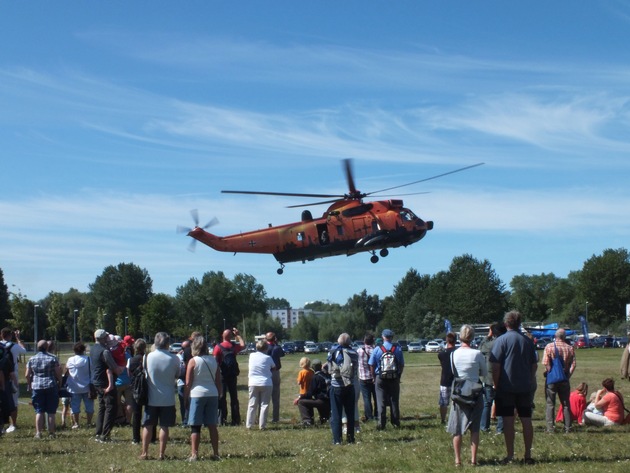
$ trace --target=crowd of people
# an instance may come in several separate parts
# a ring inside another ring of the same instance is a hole
[[[226,329],[211,353],[207,341],[199,332],[193,332],[178,354],[171,353],[169,334],[158,332],[149,351],[147,341],[126,336],[122,339],[98,328],[94,333],[94,342],[88,356],[84,342],[76,343],[63,372],[51,341],[38,341],[36,354],[26,364],[26,381],[35,413],[35,438],[56,435],[56,413],[61,400],[63,427],[69,418],[72,430],[79,428],[82,407],[90,426],[95,413],[95,441],[103,443],[110,442],[112,429],[117,424],[131,424],[132,442],[141,446],[140,459],[149,459],[151,442],[158,444],[157,459],[164,459],[171,427],[176,425],[178,399],[182,424],[190,428],[190,462],[198,461],[203,426],[208,429],[211,449],[210,459],[219,460],[219,425],[242,425],[237,387],[240,372],[236,355],[246,347],[237,329]],[[441,370],[438,405],[441,422],[452,436],[456,467],[462,466],[462,437],[470,431],[470,465],[477,465],[480,432],[489,432],[495,419],[497,432],[504,435],[506,456],[500,463],[509,464],[515,460],[515,419],[521,422],[524,446],[523,464],[533,464],[531,453],[533,438],[532,414],[539,360],[533,341],[521,331],[521,313],[512,310],[506,314],[503,321],[492,324],[478,350],[471,347],[476,332],[471,325],[463,325],[459,332],[459,348],[454,333],[447,333],[445,350],[438,354]],[[355,442],[355,435],[360,431],[359,396],[363,397],[364,421],[375,421],[378,431],[386,428],[388,418],[393,427],[400,427],[400,383],[405,364],[402,349],[394,340],[394,333],[386,328],[379,339],[367,333],[359,350],[352,349],[350,334],[341,333],[324,361],[301,357],[296,380],[299,393],[294,401],[303,425],[330,424],[333,445]],[[624,401],[610,377],[602,381],[602,388],[592,394],[588,403],[588,384],[581,383],[571,392],[570,381],[576,370],[576,357],[563,329],[557,329],[553,343],[546,345],[541,362],[545,369],[546,431],[552,435],[559,424],[567,434],[576,423],[597,426],[619,425],[625,421]],[[258,342],[248,361],[248,398],[245,428],[265,430],[270,416],[272,423],[279,422],[281,359],[284,355],[275,334],[271,332]],[[0,410],[2,426],[8,424],[7,433],[15,430],[17,421],[18,357],[26,351],[17,331],[3,329],[1,335],[0,360]],[[144,375],[148,390],[146,402],[137,402],[131,381],[141,371]]]
[[[500,463],[509,464],[515,461],[515,420],[518,415],[522,428],[524,447],[523,464],[534,464],[531,454],[534,433],[532,422],[534,398],[537,387],[536,376],[539,360],[532,338],[520,329],[522,316],[517,310],[506,313],[503,322],[492,324],[488,334],[477,350],[470,347],[475,331],[470,325],[461,326],[459,335],[461,346],[456,349],[453,342],[456,337],[451,332],[447,336],[447,349],[439,355],[442,368],[439,403],[442,424],[446,418],[446,409],[450,406],[447,429],[452,436],[456,467],[462,466],[461,453],[462,435],[470,431],[471,443],[471,465],[477,464],[480,431],[490,432],[491,419],[497,419],[497,432],[503,434],[506,448],[506,456]],[[583,425],[610,426],[623,424],[626,416],[623,396],[615,388],[613,378],[607,378],[602,381],[602,388],[592,394],[590,403],[586,402],[589,386],[583,382],[571,393],[570,380],[576,370],[576,358],[573,346],[567,342],[565,329],[557,329],[553,342],[545,346],[542,359],[544,368],[546,409],[545,416],[547,434],[554,434],[558,423],[563,426],[563,432],[570,433],[575,423]],[[628,359],[627,347],[623,358]],[[556,400],[560,401],[556,412]],[[462,386],[468,386],[467,393]]]

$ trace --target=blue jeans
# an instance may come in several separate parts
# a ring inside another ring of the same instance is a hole
[[[481,431],[486,432],[490,430],[491,422],[491,412],[496,393],[493,387],[488,385],[485,385],[483,393],[484,393],[484,403],[480,427]],[[498,416],[497,419],[497,433],[503,433],[503,421],[502,417]]]
[[[355,427],[355,389],[353,385],[342,387],[331,386],[329,393],[331,409],[331,413],[330,422],[333,439],[333,444],[341,444],[342,440],[342,422],[343,412],[345,408],[347,423],[347,443],[354,443]]]
[[[375,385],[373,381],[366,381],[360,380],[360,387],[363,400],[364,414],[367,420],[371,420],[378,417],[378,409],[376,399],[376,394]]]

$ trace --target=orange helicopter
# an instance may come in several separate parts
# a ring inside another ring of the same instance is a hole
[[[302,211],[301,221],[223,237],[214,235],[204,230],[219,222],[216,218],[200,228],[197,210],[191,211],[195,224],[194,228],[178,227],[178,232],[186,234],[196,240],[218,251],[238,253],[250,253],[273,254],[281,266],[276,273],[282,274],[285,263],[300,261],[304,263],[319,258],[368,252],[372,255],[370,259],[372,263],[377,263],[380,257],[387,257],[390,248],[405,247],[422,239],[433,226],[433,221],[424,221],[404,206],[402,199],[393,199],[364,202],[365,197],[434,179],[476,167],[485,163],[479,163],[413,182],[363,194],[355,187],[351,161],[343,160],[349,193],[341,195],[222,190],[221,193],[257,195],[286,196],[332,199],[312,203],[288,206],[292,208],[331,204],[321,217],[315,219],[309,210]]]

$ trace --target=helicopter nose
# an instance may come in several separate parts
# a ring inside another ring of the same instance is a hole
[[[434,225],[434,222],[432,221],[427,221],[426,224],[427,230],[432,230]]]

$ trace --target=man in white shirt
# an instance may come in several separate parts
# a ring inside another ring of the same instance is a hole
[[[10,350],[14,365],[13,376],[11,380],[11,384],[9,394],[13,395],[13,402],[14,408],[10,414],[11,424],[4,432],[9,433],[15,431],[17,427],[18,401],[19,394],[18,363],[19,357],[27,351],[23,343],[20,338],[20,331],[18,330],[13,331],[12,329],[7,327],[8,328],[3,328],[0,334],[0,343]],[[13,337],[15,337],[15,342],[13,342]]]
[[[143,426],[142,451],[140,459],[148,459],[148,448],[152,438],[153,427],[159,424],[160,428],[159,437],[159,460],[164,459],[164,454],[169,435],[169,428],[176,424],[176,385],[180,370],[180,362],[177,356],[169,352],[170,338],[166,332],[159,332],[155,335],[154,344],[154,350],[147,355],[147,362],[146,373],[148,384],[148,405],[146,406]]]

